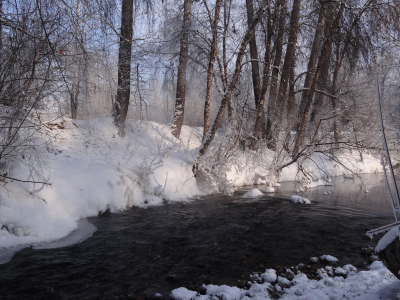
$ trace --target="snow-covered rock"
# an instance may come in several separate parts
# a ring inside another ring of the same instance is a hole
[[[181,287],[176,289],[175,289],[171,292],[170,297],[175,300],[190,300],[194,298],[197,294],[197,292],[191,291],[183,287]]]
[[[23,232],[22,228],[14,228],[13,232],[15,236],[19,237],[24,236],[24,232]]]
[[[263,190],[264,192],[269,193],[274,193],[275,192],[275,188],[271,186],[266,186]]]
[[[322,260],[324,260],[330,262],[336,262],[339,260],[335,257],[330,255],[323,255],[319,258]]]
[[[311,204],[311,201],[309,199],[301,197],[296,195],[292,195],[290,198],[290,201],[294,203]]]
[[[253,198],[263,196],[264,194],[256,188],[253,189],[249,191],[244,194],[243,194],[242,198]]]
[[[273,269],[267,269],[264,273],[259,276],[266,282],[275,282],[277,279],[276,271]]]

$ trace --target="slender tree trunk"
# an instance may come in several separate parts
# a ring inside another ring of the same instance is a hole
[[[256,119],[253,132],[253,137],[255,138],[254,143],[261,138],[264,126],[264,105],[266,97],[266,93],[268,89],[270,71],[271,59],[270,55],[272,39],[276,25],[279,13],[280,7],[282,1],[278,1],[277,6],[274,11],[274,15],[272,16],[268,13],[269,17],[267,27],[267,35],[265,43],[265,47],[264,64],[262,85],[259,106],[258,104],[257,110]],[[256,145],[252,145],[253,148]],[[269,7],[267,11],[269,12]]]
[[[224,20],[223,41],[223,59],[222,57],[223,62],[224,78],[223,77],[225,89],[228,87],[228,66],[226,50],[226,39],[229,25],[230,21],[230,12],[232,0],[224,0]],[[228,108],[228,121],[231,122],[233,117],[233,109],[231,99],[230,99],[227,104]]]
[[[201,148],[198,155],[197,160],[205,154],[209,147],[215,135],[220,123],[224,113],[225,108],[230,100],[232,92],[235,87],[241,71],[241,63],[246,50],[248,44],[255,31],[257,25],[264,13],[266,8],[266,4],[258,10],[253,21],[249,27],[244,37],[240,46],[236,61],[234,73],[221,102],[220,107],[211,129],[204,140]],[[193,164],[193,171],[196,175],[198,168],[198,163]]]
[[[338,31],[339,22],[343,12],[345,6],[344,3],[340,6],[338,13],[333,21],[332,18],[328,18],[326,24],[324,34],[326,39],[330,38],[331,39],[327,46],[326,57],[322,58],[323,59],[323,63],[321,67],[321,72],[319,80],[317,84],[317,89],[322,91],[331,92],[330,88],[328,88],[328,81],[330,65],[332,54],[332,38],[331,36],[335,30]],[[314,99],[310,116],[310,122],[315,122],[318,112],[322,106],[324,99],[324,95],[320,93],[316,93]],[[334,9],[333,4],[327,4],[327,16],[332,15]]]
[[[325,25],[325,11],[324,6],[321,5],[319,15],[317,27],[314,36],[313,43],[311,48],[310,57],[308,63],[306,78],[304,84],[304,89],[297,116],[293,129],[297,132],[303,125],[301,122],[304,120],[303,116],[305,112],[306,106],[308,106],[309,96],[311,86],[314,81],[314,72],[312,72],[316,64],[320,50],[320,46],[322,37],[323,30]],[[292,87],[288,98],[292,100],[288,104],[288,108],[293,107],[294,105],[294,87]],[[289,114],[294,111],[288,109],[288,115],[287,117],[289,121],[293,115]],[[288,133],[286,147],[289,152],[288,142],[290,137],[290,133]],[[306,123],[308,119],[308,112],[307,116]],[[295,138],[298,139],[299,135]],[[312,100],[313,94],[311,98]]]
[[[311,70],[315,68],[320,50],[320,46],[322,37],[323,30],[325,25],[325,11],[324,6],[321,5],[319,15],[317,27],[315,33],[307,68],[308,72],[306,75],[304,85],[304,90],[302,96],[298,113],[298,121],[301,117],[307,104],[308,96],[310,92],[310,88],[312,84],[314,78],[314,74]],[[327,54],[330,51],[326,51]]]
[[[281,120],[285,109],[285,105],[289,104],[288,102],[287,91],[289,83],[290,78],[290,74],[294,75],[295,61],[295,56],[297,40],[297,36],[299,29],[299,23],[301,0],[294,0],[293,5],[290,22],[290,27],[287,47],[282,72],[279,88],[277,106],[277,122],[275,122],[275,132],[279,135],[281,124],[278,120]],[[286,109],[290,110],[294,108],[286,107]]]
[[[292,155],[292,159],[296,157],[298,153],[303,140],[304,140],[309,111],[311,106],[312,101],[316,86],[317,82],[318,82],[323,62],[322,59],[326,57],[325,53],[327,50],[327,46],[328,42],[326,39],[320,56],[321,58],[318,62],[314,78],[309,90],[308,97],[306,104],[304,108],[304,113],[299,117],[301,117],[297,134]]]
[[[186,69],[188,57],[189,39],[189,34],[191,15],[191,0],[184,0],[184,14],[183,21],[182,34],[180,42],[180,51],[177,81],[176,99],[174,117],[171,128],[171,132],[176,138],[180,138],[181,129],[183,124],[185,104],[185,96],[186,74]]]
[[[277,118],[277,110],[276,105],[277,101],[277,88],[279,73],[279,69],[281,61],[282,56],[282,52],[284,37],[285,28],[286,12],[287,8],[286,6],[287,0],[282,0],[282,8],[280,13],[277,38],[275,46],[275,55],[271,75],[271,80],[269,98],[267,113],[266,133],[266,140],[269,141],[269,147],[273,149],[275,148],[275,141],[272,141],[273,137],[272,131],[274,122]]]
[[[114,103],[113,110],[114,122],[118,129],[118,135],[122,137],[125,136],[124,126],[128,110],[130,94],[130,87],[131,59],[133,28],[133,0],[122,0],[122,10],[121,25],[119,49],[118,66],[118,85],[116,101]]]
[[[79,88],[79,84],[77,87],[75,83],[74,82],[70,93],[70,99],[71,117],[73,119],[77,119],[78,104]]]
[[[209,130],[210,114],[210,106],[212,90],[212,85],[214,66],[215,59],[217,51],[217,42],[218,24],[219,20],[220,8],[222,0],[216,0],[215,11],[215,15],[212,26],[213,34],[211,45],[210,53],[209,64],[207,72],[207,79],[206,96],[204,112],[204,120],[203,141]]]
[[[0,60],[2,57],[3,39],[3,33],[2,22],[0,22]],[[3,13],[2,9],[3,5],[3,0],[0,0],[0,16],[1,18]]]
[[[321,72],[319,80],[317,84],[317,89],[323,91],[328,91],[327,85],[329,73],[330,63],[332,51],[332,41],[327,46],[327,50],[325,54],[326,55],[323,59],[323,63],[321,67]],[[310,123],[314,123],[316,120],[316,116],[321,108],[324,100],[324,95],[321,93],[316,93],[314,97],[311,109],[310,118]],[[326,22],[324,33],[325,38],[329,37],[331,30],[332,22],[328,19]],[[332,7],[330,4],[328,7],[328,15],[332,13]],[[330,10],[329,8],[330,5]]]
[[[256,40],[256,35],[254,34],[250,40],[249,44],[251,61],[252,71],[252,76],[253,86],[255,105],[256,109],[258,107],[261,96],[260,94],[261,90],[261,83],[259,66],[258,57],[258,52]],[[253,20],[254,15],[253,0],[246,0],[247,18],[248,26],[250,26]]]

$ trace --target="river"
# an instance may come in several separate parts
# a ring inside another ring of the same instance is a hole
[[[361,254],[361,248],[367,245],[375,246],[378,239],[371,240],[365,235],[366,231],[393,222],[393,216],[382,174],[363,175],[364,186],[359,179],[332,178],[332,186],[315,188],[298,194],[311,200],[313,205],[293,204],[287,200],[299,188],[294,183],[286,182],[273,194],[254,199],[244,199],[240,196],[251,187],[245,187],[233,196],[213,195],[180,203],[174,203],[145,209],[135,208],[120,213],[88,219],[97,229],[93,236],[80,243],[71,246],[54,249],[40,249],[26,248],[16,253],[10,262],[0,265],[0,298],[9,299],[116,299],[132,298],[153,299],[157,292],[167,299],[171,290],[181,286],[196,290],[204,283],[236,285],[238,280],[245,279],[253,272],[263,272],[267,268],[289,267],[302,263],[307,264],[310,257],[329,254],[339,258],[339,265],[352,264],[361,269],[368,265],[368,257]]]

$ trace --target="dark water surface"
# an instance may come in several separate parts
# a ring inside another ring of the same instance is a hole
[[[360,268],[365,267],[368,258],[360,254],[361,248],[368,244],[375,246],[378,239],[371,240],[365,235],[366,231],[393,222],[392,214],[381,175],[368,175],[363,178],[370,192],[365,194],[365,187],[356,180],[333,179],[333,187],[319,187],[303,193],[303,196],[313,201],[313,205],[292,204],[286,198],[295,193],[297,187],[292,183],[284,183],[280,191],[272,197],[266,196],[256,199],[242,199],[243,190],[233,197],[215,195],[187,203],[180,203],[142,209],[136,208],[121,213],[87,220],[99,228],[92,237],[79,244],[63,248],[38,250],[26,248],[16,253],[12,260],[0,266],[0,299],[113,299],[114,295],[130,295],[134,297],[150,297],[158,293],[167,298],[172,289],[183,286],[196,290],[204,283],[236,285],[239,279],[246,278],[253,272],[264,272],[266,268],[279,266],[288,267],[302,263],[307,264],[310,257],[328,254],[338,257],[340,266],[350,263]],[[327,196],[324,191],[332,191]]]

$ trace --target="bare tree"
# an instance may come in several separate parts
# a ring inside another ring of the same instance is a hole
[[[256,13],[252,23],[248,28],[244,36],[240,45],[238,54],[236,60],[235,66],[235,70],[221,102],[217,115],[215,119],[212,127],[210,131],[204,140],[202,146],[199,151],[199,156],[198,154],[197,160],[193,166],[193,171],[195,175],[198,170],[199,164],[199,159],[205,154],[214,138],[218,128],[221,121],[226,107],[228,102],[230,101],[233,90],[235,87],[239,77],[241,71],[242,65],[242,60],[246,50],[248,44],[255,31],[257,25],[261,19],[265,12],[267,5],[264,3],[262,7]]]
[[[215,9],[215,14],[214,19],[212,25],[212,30],[213,34],[211,43],[211,47],[209,55],[209,63],[207,73],[207,78],[206,97],[204,109],[204,119],[203,140],[207,134],[209,130],[210,114],[210,106],[212,90],[212,86],[214,67],[215,58],[217,53],[217,40],[218,26],[220,10],[222,0],[216,0]],[[206,0],[204,3],[207,6]]]
[[[185,106],[185,98],[186,76],[186,69],[188,57],[189,43],[189,35],[191,15],[191,10],[192,0],[184,0],[184,9],[183,22],[180,45],[180,50],[178,70],[176,96],[174,118],[171,127],[171,133],[178,139],[180,135],[183,123]]]
[[[133,22],[133,0],[122,0],[122,9],[121,25],[119,49],[118,64],[118,86],[116,100],[113,107],[114,122],[118,129],[118,135],[124,138],[125,134],[124,127],[129,105],[130,91],[132,46],[133,28],[132,24]]]
[[[258,52],[256,38],[256,33],[251,38],[249,44],[251,61],[252,71],[253,90],[254,94],[255,106],[258,107],[261,96],[261,83],[259,66],[258,57]],[[247,18],[248,26],[250,26],[253,20],[254,15],[253,0],[246,0]]]

